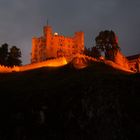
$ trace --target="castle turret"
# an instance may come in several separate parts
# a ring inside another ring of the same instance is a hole
[[[46,39],[46,54],[47,58],[48,58],[52,57],[51,50],[52,49],[51,46],[52,32],[52,27],[47,25],[47,26],[44,27],[44,36]]]
[[[36,62],[37,58],[37,53],[36,55],[37,50],[38,38],[34,37],[33,39],[32,37],[32,48],[31,59],[31,63],[32,63]]]
[[[75,45],[76,53],[82,53],[84,50],[84,32],[75,32],[75,38],[74,36]]]

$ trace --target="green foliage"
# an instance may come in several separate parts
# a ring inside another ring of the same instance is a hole
[[[114,59],[111,57],[113,57],[115,52],[121,49],[119,48],[121,47],[119,47],[117,38],[115,34],[111,29],[111,31],[105,30],[106,31],[101,31],[97,37],[95,38],[96,44],[96,48],[101,51],[105,53],[106,60],[107,59]]]
[[[20,60],[21,54],[21,53],[20,49],[15,46],[12,46],[10,49],[10,51],[8,51],[8,44],[6,43],[4,44],[2,44],[0,48],[0,65],[9,66],[15,66],[13,65],[17,66],[21,65],[22,61]]]

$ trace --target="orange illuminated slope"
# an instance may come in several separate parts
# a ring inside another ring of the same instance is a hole
[[[69,58],[62,57],[55,59],[53,59],[41,62],[30,64],[22,66],[17,66],[10,68],[11,67],[0,66],[0,72],[2,73],[19,72],[25,71],[32,70],[44,67],[60,67],[65,65],[69,63],[70,63],[77,69],[81,69],[86,68],[91,62],[95,63],[93,62],[101,62],[114,68],[120,70],[128,72],[133,72],[128,69],[120,65],[108,60],[102,59],[98,60],[92,57],[91,57],[84,55],[78,54],[74,56],[73,57],[68,59]]]

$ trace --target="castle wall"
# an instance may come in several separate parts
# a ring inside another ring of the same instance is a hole
[[[15,66],[11,67],[5,66],[0,65],[0,73],[6,73],[19,72],[31,70],[44,67],[58,67],[63,66],[67,64],[67,60],[63,57],[60,57],[60,58],[49,60],[41,62],[33,63],[35,64],[30,64],[22,66]]]
[[[46,47],[45,48],[46,44],[45,46],[45,41],[43,37],[39,37],[41,38],[33,38],[32,41],[32,61],[31,59],[32,63],[33,63],[37,61],[38,62],[42,62],[40,61],[46,60],[46,55],[45,51]]]
[[[124,68],[129,69],[130,69],[129,62],[127,58],[119,51],[118,50],[115,56],[114,61],[117,65],[118,64]]]

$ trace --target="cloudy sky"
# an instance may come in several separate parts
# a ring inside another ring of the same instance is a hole
[[[23,64],[31,63],[30,62],[31,44],[31,40],[33,36],[38,37],[42,35],[42,30],[43,26],[47,23],[47,19],[49,19],[49,24],[53,27],[53,31],[63,35],[72,36],[75,31],[85,31],[85,46],[90,47],[94,45],[95,43],[94,39],[98,34],[101,30],[111,30],[115,31],[119,38],[119,42],[124,55],[130,55],[140,53],[140,44],[139,46],[140,38],[140,14],[139,16],[140,10],[140,0],[0,0],[0,45],[6,42],[9,46],[15,45],[22,50],[22,58]]]

